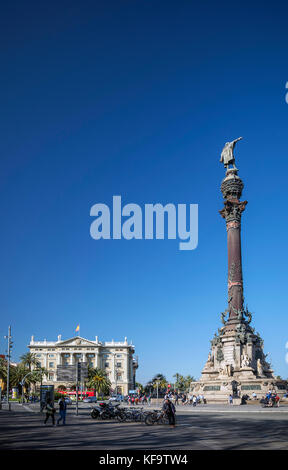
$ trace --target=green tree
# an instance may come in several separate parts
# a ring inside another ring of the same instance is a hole
[[[36,387],[36,384],[42,381],[43,376],[48,374],[47,369],[43,368],[34,369],[32,372],[30,369],[24,365],[23,361],[15,366],[10,366],[10,383],[12,387],[17,387],[20,394],[22,391],[22,387],[21,383],[25,377],[25,381],[23,385],[26,390],[30,388],[28,387],[32,384]]]
[[[184,382],[185,390],[188,391],[189,391],[191,382],[197,381],[196,380],[193,376],[189,375],[188,375],[184,377]]]
[[[158,391],[162,393],[164,393],[167,389],[168,381],[167,383],[166,377],[162,374],[158,373],[160,374],[156,374],[149,383],[153,388],[155,391],[157,388],[157,383],[158,385]]]
[[[196,380],[195,379],[194,377],[189,375],[185,376],[182,375],[178,373],[177,373],[172,377],[175,377],[176,381],[175,382],[175,388],[180,392],[188,391],[190,387],[191,382]]]
[[[94,388],[94,392],[97,397],[99,394],[106,395],[104,394],[109,394],[110,390],[111,384],[110,380],[109,380],[105,371],[99,368],[93,368],[89,367],[88,370],[88,379],[87,383],[88,387]]]
[[[28,375],[26,379],[27,383],[31,383],[35,385],[36,387],[36,384],[43,381],[43,377],[48,375],[48,371],[46,368],[42,367],[37,367],[39,368],[35,369]]]
[[[174,374],[173,377],[175,377],[175,389],[176,389],[181,392],[182,391],[184,390],[184,376],[178,373]]]
[[[21,382],[23,378],[29,371],[30,370],[26,368],[23,363],[21,363],[14,366],[10,366],[10,375],[9,382],[11,387],[13,387],[17,388],[19,393],[21,393],[22,389]]]
[[[140,393],[143,393],[144,389],[144,386],[140,383],[136,382],[135,385],[136,390],[139,390]]]
[[[20,359],[22,363],[25,367],[27,366],[30,372],[32,370],[32,366],[36,366],[38,365],[38,361],[36,357],[36,354],[28,352],[28,353],[23,354],[20,358]]]

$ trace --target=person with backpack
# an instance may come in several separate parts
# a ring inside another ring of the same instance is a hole
[[[64,395],[63,397],[62,395],[58,403],[59,405],[59,413],[60,415],[57,421],[57,425],[59,425],[60,421],[63,421],[63,425],[65,425],[66,417],[66,412],[67,406]]]
[[[44,424],[45,426],[48,420],[50,416],[52,420],[52,425],[55,426],[55,419],[54,415],[56,410],[55,409],[53,406],[53,404],[49,398],[46,403],[45,410],[46,408],[46,416],[44,422]]]
[[[164,403],[162,409],[162,410],[167,417],[169,421],[169,425],[172,427],[175,427],[175,414],[176,412],[174,404],[167,398]]]

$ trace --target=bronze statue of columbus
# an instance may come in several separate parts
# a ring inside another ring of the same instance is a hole
[[[222,151],[220,160],[221,164],[223,162],[225,168],[228,170],[229,166],[229,164],[232,164],[234,169],[236,169],[235,162],[235,158],[233,152],[234,148],[236,143],[242,139],[242,137],[239,137],[231,142],[227,142],[224,147]]]

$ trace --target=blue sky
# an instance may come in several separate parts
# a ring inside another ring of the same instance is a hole
[[[288,377],[284,346],[288,340],[287,319],[287,139],[288,105],[285,100],[285,85],[288,80],[287,51],[287,5],[277,1],[272,4],[243,2],[240,7],[230,2],[154,1],[121,0],[40,3],[29,1],[4,4],[1,16],[1,137],[0,141],[1,229],[0,307],[1,313],[0,350],[5,351],[4,335],[11,323],[14,344],[13,360],[24,352],[32,334],[38,339],[54,340],[60,333],[64,339],[73,336],[77,324],[81,323],[81,336],[106,340],[132,339],[139,357],[138,380],[144,382],[160,371],[170,380],[175,372],[199,376],[207,357],[212,336],[220,325],[220,313],[226,308],[227,264],[226,229],[218,211],[223,207],[220,186],[225,170],[218,160],[225,141],[244,136],[236,148],[237,166],[245,185],[243,195],[248,204],[242,218],[242,240],[245,299],[254,315],[252,324],[262,336],[276,373]],[[93,240],[90,236],[90,206],[100,202],[111,205],[113,195],[121,195],[124,203],[199,204],[199,244],[195,251],[178,251],[178,240]]]

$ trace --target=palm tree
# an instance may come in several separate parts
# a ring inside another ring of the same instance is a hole
[[[29,373],[29,369],[26,368],[23,363],[21,363],[14,366],[10,366],[10,384],[11,386],[16,388],[17,387],[19,393],[22,392],[22,387],[21,383],[26,374]]]
[[[143,385],[140,383],[136,382],[135,385],[136,390],[139,390],[140,393],[143,393],[144,389]]]
[[[164,375],[159,373],[154,376],[150,383],[151,383],[153,388],[156,389],[157,389],[158,386],[158,391],[162,392],[162,393],[166,391],[168,383]]]
[[[166,380],[165,376],[162,374],[159,373],[157,374],[153,377],[152,382],[153,383],[157,380],[161,381]]]
[[[189,375],[185,376],[182,375],[178,373],[177,373],[172,376],[176,378],[175,387],[176,388],[180,391],[182,392],[187,391],[189,390],[191,382],[195,381],[195,379],[194,377]]]
[[[177,389],[180,391],[183,391],[184,387],[184,376],[178,373],[177,373],[172,376],[176,378],[175,387]]]
[[[187,391],[187,393],[190,389],[191,382],[197,381],[196,380],[193,376],[189,375],[188,375],[184,377],[184,383],[185,391]]]
[[[40,382],[42,383],[43,377],[45,374],[46,376],[48,375],[48,371],[47,369],[43,367],[38,367],[40,368],[35,369],[27,376],[26,380],[28,383],[32,383],[35,387],[37,383]]]
[[[111,386],[111,383],[107,376],[105,371],[99,368],[89,368],[88,371],[88,387],[94,388],[94,392],[96,396],[99,394],[108,394]]]
[[[36,354],[32,353],[28,352],[30,353],[23,354],[20,358],[21,361],[24,366],[28,366],[29,371],[33,370],[32,369],[32,365],[36,366],[38,365],[38,361],[36,357]]]

